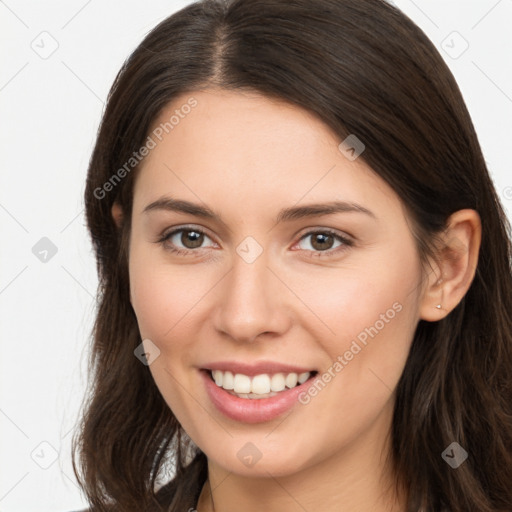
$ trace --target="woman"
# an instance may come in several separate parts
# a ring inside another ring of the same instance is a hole
[[[471,120],[453,77],[426,35],[397,9],[381,0],[236,0],[195,2],[157,25],[127,60],[112,87],[89,167],[85,196],[88,225],[97,257],[100,287],[91,363],[92,387],[76,442],[75,470],[93,510],[296,511],[503,511],[512,509],[511,252],[507,220],[490,178]]]

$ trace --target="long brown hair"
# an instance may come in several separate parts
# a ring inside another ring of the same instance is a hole
[[[132,354],[141,340],[129,295],[128,253],[134,177],[138,166],[118,172],[147,139],[150,126],[164,107],[180,94],[210,87],[254,91],[307,109],[327,124],[342,140],[354,133],[367,146],[361,158],[394,189],[406,207],[422,262],[434,253],[434,242],[452,212],[467,208],[475,209],[481,217],[483,230],[477,272],[465,297],[447,317],[438,322],[419,321],[403,374],[398,384],[392,429],[392,462],[398,480],[408,488],[408,512],[436,512],[444,507],[454,512],[512,510],[512,285],[510,227],[489,175],[469,113],[454,78],[430,40],[409,18],[384,0],[206,0],[191,4],[158,24],[125,62],[111,89],[88,169],[85,197],[87,221],[97,259],[99,282],[97,316],[93,333],[90,363],[91,386],[74,444],[74,470],[93,510],[162,510],[183,511],[196,505],[194,500],[207,474],[205,454],[195,449],[160,394],[148,369]],[[455,470],[440,455],[455,440],[468,452],[468,459]],[[174,464],[175,480],[158,495],[155,491],[155,480],[167,456]],[[121,229],[112,220],[111,207],[116,200],[126,214]]]

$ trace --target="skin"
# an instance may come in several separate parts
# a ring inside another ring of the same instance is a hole
[[[423,270],[400,197],[359,158],[351,162],[337,149],[341,139],[313,115],[300,108],[255,94],[210,89],[181,95],[154,121],[155,128],[193,95],[199,104],[169,132],[144,160],[135,184],[129,259],[131,300],[143,339],[150,339],[161,351],[149,368],[160,391],[186,432],[208,457],[209,477],[199,500],[197,511],[236,511],[405,511],[405,495],[388,491],[394,477],[385,463],[396,388],[419,320],[436,321],[448,314],[462,299],[474,276],[481,234],[480,218],[474,210],[461,210],[450,217],[445,237],[448,246]],[[328,371],[364,329],[374,325],[397,302],[402,308],[307,405],[295,404],[291,412],[271,421],[253,424],[237,422],[223,416],[208,399],[198,369],[208,362],[229,359],[252,362],[267,359]],[[274,223],[280,208],[334,200],[353,201],[372,211],[375,217],[355,211]],[[205,205],[219,214],[223,222],[165,210],[142,211],[149,204],[167,195]],[[163,232],[190,224],[207,232],[198,250],[178,233],[166,245],[155,243]],[[328,228],[352,240],[354,244],[336,252],[342,243],[335,238],[317,250],[312,233]],[[264,251],[249,264],[235,250],[247,236],[254,238]],[[248,442],[255,444],[262,457],[254,466],[246,467],[236,454]],[[120,226],[124,215],[116,204],[111,212]],[[180,256],[168,251],[172,243],[190,253]]]

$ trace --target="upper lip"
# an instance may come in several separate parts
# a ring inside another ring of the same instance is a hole
[[[249,376],[255,376],[261,374],[292,373],[296,373],[298,374],[316,371],[308,367],[301,367],[293,365],[271,361],[260,361],[256,363],[249,364],[249,363],[233,361],[220,361],[210,363],[203,366],[203,369],[208,370],[220,370],[224,372],[229,371],[235,374],[239,373]]]

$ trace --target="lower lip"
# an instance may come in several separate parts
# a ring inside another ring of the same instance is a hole
[[[293,407],[298,401],[298,396],[308,388],[312,383],[315,376],[309,378],[306,382],[291,389],[287,389],[272,397],[259,399],[244,399],[231,394],[214,383],[208,370],[201,370],[202,377],[205,383],[206,390],[211,400],[218,410],[226,416],[236,421],[247,423],[257,423],[269,421],[279,416]]]

